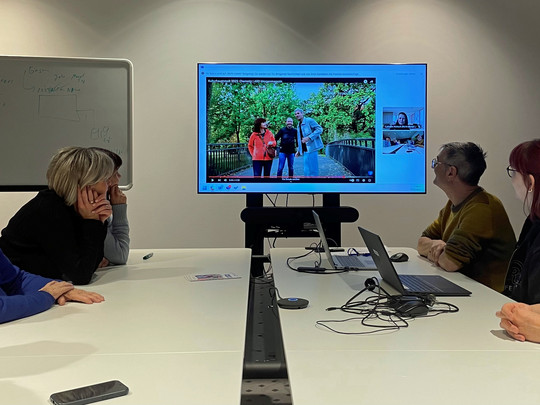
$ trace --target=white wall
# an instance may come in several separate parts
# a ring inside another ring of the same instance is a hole
[[[536,113],[540,103],[537,88],[540,78],[537,42],[540,30],[535,18],[540,9],[537,1],[429,0],[183,0],[1,0],[0,5],[0,54],[50,56],[111,57],[129,58],[134,64],[134,81],[134,188],[128,192],[133,247],[243,247],[243,224],[239,217],[246,200],[243,196],[196,195],[196,62],[428,62],[428,159],[436,155],[440,144],[455,140],[472,140],[482,145],[488,153],[488,169],[481,181],[484,188],[502,198],[515,229],[519,230],[524,217],[505,172],[509,150],[518,143],[536,137]],[[357,207],[361,213],[359,223],[380,233],[388,245],[415,246],[418,235],[435,216],[447,199],[433,184],[430,171],[427,195],[372,195],[342,196],[342,204]],[[3,193],[0,197],[0,227],[4,226],[10,218],[34,193]],[[343,235],[343,245],[360,245],[356,224],[346,224]],[[292,205],[311,204],[311,196],[292,196],[288,199]],[[298,240],[278,241],[277,246],[306,243]]]

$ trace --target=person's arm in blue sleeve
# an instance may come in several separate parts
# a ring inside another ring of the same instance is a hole
[[[318,124],[315,120],[311,119],[310,118],[309,123],[310,127],[312,131],[309,135],[308,137],[313,140],[313,139],[322,135],[323,130],[322,126]]]
[[[0,249],[0,323],[3,323],[33,315],[44,311],[50,308],[56,301],[59,305],[63,305],[69,301],[75,301],[89,304],[102,302],[105,298],[97,293],[78,289],[68,282],[49,279],[23,271],[11,263]]]
[[[50,293],[39,290],[52,280],[28,273],[22,271],[11,263],[0,250],[0,323],[11,321],[33,315],[51,308],[55,302],[55,298]]]

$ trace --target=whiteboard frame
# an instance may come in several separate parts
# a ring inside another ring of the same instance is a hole
[[[128,107],[127,112],[128,116],[127,129],[127,146],[128,162],[123,162],[124,169],[127,176],[126,183],[119,186],[123,190],[130,190],[133,186],[133,65],[130,60],[123,58],[99,58],[77,57],[58,57],[36,56],[12,55],[0,55],[0,63],[19,62],[39,63],[56,64],[60,65],[71,63],[88,64],[89,66],[93,63],[109,64],[125,68],[127,72],[127,99]],[[47,188],[47,184],[32,184],[10,185],[0,184],[0,191],[12,191],[16,192],[23,191],[38,191]]]

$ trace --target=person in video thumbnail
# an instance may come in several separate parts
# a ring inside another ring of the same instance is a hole
[[[269,146],[276,146],[276,142],[274,136],[271,131],[268,130],[268,124],[265,118],[257,118],[254,123],[253,132],[250,137],[248,144],[248,149],[251,156],[252,156],[254,177],[260,177],[264,171],[264,177],[269,177],[271,170],[273,158],[269,156],[268,149]]]
[[[414,145],[417,146],[423,147],[424,145],[424,138],[422,134],[418,134],[417,136],[412,139]]]
[[[277,143],[281,138],[280,146],[279,161],[277,173],[278,178],[282,176],[286,160],[288,164],[288,174],[291,178],[294,174],[293,166],[294,162],[294,157],[297,145],[297,130],[293,126],[293,119],[289,117],[286,120],[285,127],[281,128],[275,138]]]
[[[397,122],[396,120],[395,126],[408,126],[408,118],[406,114],[407,113],[401,112],[398,115]]]
[[[295,116],[299,122],[297,129],[298,131],[298,144],[299,146],[297,155],[303,155],[304,159],[304,176],[319,176],[318,155],[318,151],[324,147],[321,136],[323,129],[314,119],[304,116],[304,111],[301,109],[295,109]]]
[[[497,291],[502,292],[507,268],[515,245],[514,232],[503,205],[499,199],[485,191],[478,183],[487,166],[485,160],[485,154],[479,146],[471,142],[452,142],[442,146],[437,157],[432,160],[431,165],[435,175],[434,183],[448,196],[448,202],[440,211],[438,218],[424,230],[418,242],[418,253],[446,271],[458,271]]]

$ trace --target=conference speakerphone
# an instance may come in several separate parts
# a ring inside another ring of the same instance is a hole
[[[309,301],[305,299],[301,298],[296,298],[292,297],[290,298],[284,298],[277,301],[277,303],[280,308],[287,309],[302,309],[307,307],[309,303]]]

